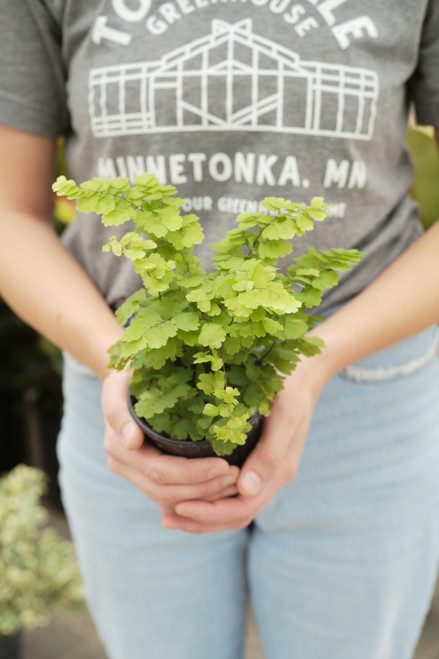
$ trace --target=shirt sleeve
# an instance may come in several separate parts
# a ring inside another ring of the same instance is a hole
[[[61,30],[48,10],[43,0],[0,0],[0,122],[17,129],[43,136],[56,137],[67,133],[69,125],[65,86],[65,74],[63,70],[61,47]]]
[[[429,0],[426,15],[421,36],[417,66],[409,83],[409,92],[414,103],[417,122],[426,125],[439,125],[439,0]]]

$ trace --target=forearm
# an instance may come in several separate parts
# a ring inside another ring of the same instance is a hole
[[[391,265],[370,285],[350,302],[312,332],[324,339],[326,346],[321,355],[315,358],[319,363],[321,375],[325,380],[348,365],[401,340],[406,338],[439,321],[439,223],[437,223]]]
[[[68,351],[88,366],[101,378],[106,377],[108,357],[107,348],[120,338],[122,331],[102,296],[83,270],[62,245],[49,223],[21,212],[2,213],[2,239],[0,249],[0,294],[19,316],[61,348]]]

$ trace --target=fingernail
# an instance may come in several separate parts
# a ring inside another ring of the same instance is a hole
[[[132,447],[133,445],[137,445],[137,427],[134,423],[130,421],[125,424],[122,429],[121,436],[122,441],[125,447],[128,448]]]
[[[162,524],[165,529],[172,530],[176,530],[178,527],[171,522],[167,520],[162,520]]]
[[[238,493],[238,491],[236,487],[235,486],[231,486],[223,491],[221,494],[221,498],[226,498],[236,496]]]
[[[218,476],[224,475],[227,471],[228,470],[226,466],[224,467],[213,467],[208,473],[208,477],[210,478],[214,478]]]
[[[251,471],[247,471],[243,477],[242,482],[243,487],[246,493],[250,495],[254,495],[258,493],[262,485],[262,481],[259,475]]]
[[[223,480],[223,488],[226,488],[230,486],[235,484],[237,479],[236,476],[237,475],[227,475]]]
[[[188,512],[185,507],[183,503],[183,505],[177,505],[175,509],[176,514],[181,516],[191,518],[190,514],[188,514]]]

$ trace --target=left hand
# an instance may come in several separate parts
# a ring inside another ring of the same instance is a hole
[[[239,474],[238,468],[229,466],[226,461],[217,457],[191,459],[163,454],[148,442],[144,443],[144,434],[134,422],[128,409],[127,396],[130,373],[123,371],[113,371],[104,379],[102,393],[102,406],[105,424],[104,448],[108,456],[108,468],[116,475],[126,479],[157,505],[163,514],[174,513],[176,504],[191,499],[211,501],[236,494],[236,481]]]
[[[269,417],[265,419],[261,438],[243,466],[237,483],[238,495],[209,502],[205,500],[191,500],[178,503],[175,509],[175,513],[165,514],[161,521],[166,528],[177,529],[192,533],[216,532],[228,529],[241,529],[246,527],[267,504],[276,492],[293,479],[296,475],[316,402],[325,380],[321,377],[317,363],[320,358],[314,357],[298,364],[296,370],[286,378],[283,389],[276,398]]]

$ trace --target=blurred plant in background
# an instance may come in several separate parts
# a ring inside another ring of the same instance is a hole
[[[406,139],[414,168],[414,178],[411,190],[412,196],[420,203],[421,217],[425,228],[430,227],[439,217],[439,156],[434,134],[433,128],[419,126],[412,123],[407,132]]]
[[[0,635],[8,636],[13,635],[22,630],[29,630],[49,622],[51,613],[55,606],[61,606],[65,611],[78,612],[85,610],[83,587],[71,542],[60,538],[56,532],[47,528],[42,528],[48,520],[48,513],[41,503],[41,499],[46,487],[46,478],[41,470],[23,465],[19,465],[0,479]]]
[[[55,229],[59,235],[62,233],[66,226],[70,224],[74,220],[75,214],[75,208],[73,202],[55,195],[53,197],[54,205],[54,209],[53,213]],[[58,142],[57,153],[57,157],[55,171],[55,178],[61,175],[67,175],[67,168],[65,160],[64,147],[64,140],[60,139]]]

